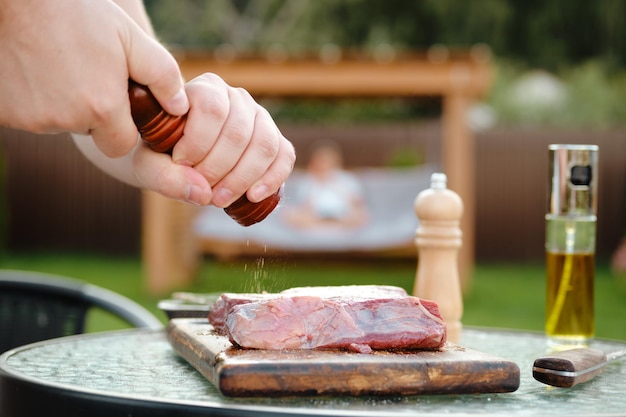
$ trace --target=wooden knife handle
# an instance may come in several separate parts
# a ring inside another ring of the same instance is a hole
[[[187,116],[174,116],[165,112],[148,88],[129,79],[129,95],[131,107],[131,114],[143,141],[152,149],[157,152],[170,153],[177,142],[182,137]],[[261,202],[253,203],[248,200],[245,194],[228,207],[224,209],[229,216],[242,226],[249,226],[265,219],[274,209],[278,204],[282,195],[282,186],[277,192]]]
[[[572,387],[577,384],[587,382],[604,371],[607,361],[607,357],[604,351],[590,348],[577,348],[563,351],[547,356],[536,359],[533,366],[533,377],[537,380],[546,384],[558,387]]]

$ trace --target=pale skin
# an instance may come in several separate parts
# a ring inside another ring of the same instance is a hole
[[[261,201],[276,191],[291,173],[295,159],[294,147],[280,132],[268,112],[254,101],[245,90],[229,86],[216,74],[205,74],[184,84],[177,62],[155,38],[142,2],[138,0],[59,0],[51,1],[29,0],[0,0],[0,73],[4,74],[0,87],[0,125],[37,133],[71,132],[79,149],[96,165],[114,177],[129,184],[158,192],[168,197],[201,205],[228,206],[244,193],[253,202]],[[183,136],[175,147],[171,156],[150,151],[140,140],[131,116],[127,89],[129,78],[148,86],[165,110],[174,115],[189,114]]]

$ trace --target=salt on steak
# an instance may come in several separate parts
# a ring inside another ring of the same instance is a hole
[[[343,286],[319,286],[297,287],[284,290],[279,294],[288,295],[303,295],[320,296],[324,298],[346,298],[344,297],[361,298],[392,297],[403,297],[408,295],[406,291],[401,287],[386,285],[347,285]]]
[[[339,348],[368,354],[373,349],[435,349],[443,346],[446,339],[446,326],[434,302],[407,295],[403,288],[387,286],[344,286],[340,287],[303,287],[292,289],[276,294],[233,294],[224,294],[216,304],[217,308],[209,317],[214,327],[228,335],[233,343],[246,348],[275,350],[292,349]]]

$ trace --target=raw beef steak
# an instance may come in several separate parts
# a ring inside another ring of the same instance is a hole
[[[226,331],[233,342],[242,347],[273,350],[288,349],[340,348],[367,353],[374,349],[435,349],[443,346],[446,339],[446,326],[439,313],[436,303],[410,296],[365,297],[336,296],[328,297],[281,294],[280,296],[233,306],[225,320]]]

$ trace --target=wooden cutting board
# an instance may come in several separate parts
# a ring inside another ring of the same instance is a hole
[[[174,350],[217,387],[223,395],[235,397],[266,397],[316,395],[338,396],[442,394],[496,393],[516,391],[520,382],[520,369],[514,362],[450,344],[437,351],[375,351],[369,355],[337,350],[285,350],[277,351],[242,349],[233,346],[226,337],[216,334],[206,319],[170,319],[167,331],[168,339]]]

